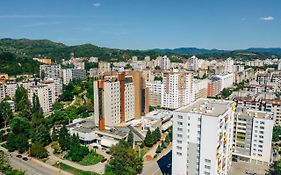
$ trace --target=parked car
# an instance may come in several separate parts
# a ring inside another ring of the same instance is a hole
[[[15,156],[18,158],[22,158],[22,155],[19,154]]]
[[[25,161],[27,161],[29,159],[26,157],[21,158]]]
[[[101,163],[103,163],[108,160],[105,158],[101,160]]]

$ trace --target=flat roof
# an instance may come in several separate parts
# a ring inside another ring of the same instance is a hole
[[[244,117],[251,117],[263,119],[272,120],[272,113],[263,111],[253,110],[249,110],[242,108],[237,108],[237,112],[235,113],[239,116]]]
[[[176,111],[185,113],[189,113],[202,114],[210,116],[217,117],[223,114],[227,111],[228,111],[231,106],[233,102],[231,101],[221,100],[209,99],[205,98],[201,98],[196,101],[184,107],[177,109]]]

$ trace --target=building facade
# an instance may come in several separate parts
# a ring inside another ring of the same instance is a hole
[[[235,105],[233,102],[229,101],[209,99],[202,98],[184,107],[178,109],[174,112],[173,123],[173,141],[172,164],[172,174],[175,175],[201,175],[205,174],[214,175],[223,175],[227,174],[231,165],[233,137],[233,124]]]
[[[274,123],[272,116],[272,113],[262,111],[254,110],[248,110],[244,108],[238,108],[235,114],[234,131],[234,155],[237,159],[248,162],[252,162],[260,164],[264,163],[269,164],[271,160],[271,152],[272,138],[272,134]]]
[[[194,101],[193,86],[193,74],[190,72],[182,72],[174,71],[172,72],[165,72],[163,75],[163,87],[162,92],[161,107],[171,109],[176,109],[180,107],[184,106]]]

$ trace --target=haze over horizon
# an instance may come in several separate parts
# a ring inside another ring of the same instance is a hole
[[[146,0],[141,1],[129,0],[116,1],[112,0],[62,0],[58,1],[52,0],[45,1],[31,0],[12,0],[1,2],[0,11],[0,38],[17,38],[40,39],[47,39],[69,45],[75,45],[89,43],[104,47],[126,49],[138,49],[143,50],[147,49],[162,48],[194,47],[199,48],[231,50],[242,49],[253,47],[281,47],[281,37],[280,33],[281,25],[281,14],[278,8],[281,6],[281,2],[274,0],[260,0],[262,1],[250,0],[225,1],[221,0],[214,2],[210,0],[203,1],[193,0],[188,1],[154,0],[153,2]]]

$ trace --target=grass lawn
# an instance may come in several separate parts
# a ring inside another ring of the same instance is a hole
[[[63,163],[58,164],[60,165],[56,164],[52,165],[54,166],[68,172],[73,174],[76,175],[98,175],[100,174],[88,171],[83,171],[67,165]]]
[[[95,153],[97,152],[92,151],[82,159],[79,163],[80,164],[84,166],[93,165],[94,165],[100,162],[104,157],[102,155]]]

